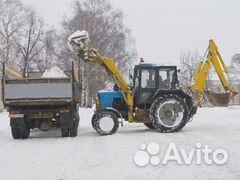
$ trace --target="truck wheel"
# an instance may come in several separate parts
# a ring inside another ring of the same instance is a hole
[[[76,137],[78,133],[78,128],[74,126],[76,126],[75,123],[75,121],[72,129],[71,127],[69,130],[70,136],[71,137]]]
[[[61,128],[62,137],[69,137],[69,129],[67,128]]]
[[[20,128],[21,139],[25,139],[29,138],[30,133],[30,129],[28,128]]]
[[[20,139],[21,137],[20,133],[20,129],[15,127],[11,127],[11,131],[13,139]]]
[[[103,136],[107,135],[111,135],[117,132],[118,128],[119,128],[119,124],[117,116],[112,112],[108,111],[102,111],[96,115],[96,117],[94,125],[95,129],[99,134]]]
[[[153,123],[144,123],[144,125],[150,129],[155,129],[153,125],[151,124]]]
[[[185,102],[182,98],[177,95],[171,94],[167,95],[164,95],[156,99],[151,106],[150,111],[149,117],[151,122],[153,126],[157,131],[170,133],[179,131],[180,130],[185,126],[188,120],[188,110],[187,106]]]
[[[70,137],[76,137],[78,134],[78,129],[80,118],[78,112],[78,110],[75,115],[75,118],[73,124],[73,128],[70,128],[69,133],[70,133]]]
[[[96,130],[95,124],[97,115],[96,112],[92,117],[91,122],[93,129]]]

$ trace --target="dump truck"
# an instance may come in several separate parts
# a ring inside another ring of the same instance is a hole
[[[43,72],[28,72],[26,76],[25,76],[20,72],[3,62],[2,92],[2,99],[4,106],[9,113],[12,137],[15,139],[26,139],[29,137],[31,129],[37,128],[43,131],[47,131],[54,127],[62,129],[61,130],[62,137],[76,137],[78,132],[79,116],[79,106],[78,108],[80,90],[78,80],[78,71],[73,62],[71,71],[64,71],[64,77],[43,77]]]
[[[102,56],[97,50],[89,47],[89,37],[87,31],[77,31],[68,38],[70,48],[80,59],[89,63],[97,64],[105,68],[107,72],[115,81],[118,87],[118,91],[103,92],[99,92],[97,96],[95,113],[92,118],[92,127],[101,135],[111,135],[117,132],[119,125],[123,119],[131,123],[142,123],[149,128],[164,133],[171,133],[180,131],[190,120],[196,114],[198,107],[202,105],[204,95],[210,98],[209,102],[216,106],[228,106],[229,101],[238,93],[235,88],[231,86],[227,77],[228,71],[214,41],[210,40],[203,60],[200,62],[192,79],[192,85],[186,91],[179,86],[178,74],[178,70],[177,66],[166,66],[147,63],[142,63],[135,65],[133,73],[129,78],[133,81],[132,85],[127,84],[122,75],[115,62],[112,58]],[[209,72],[212,67],[215,69],[226,93],[220,94],[208,91],[206,85]]]

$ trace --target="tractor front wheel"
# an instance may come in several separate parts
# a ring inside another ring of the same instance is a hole
[[[96,112],[92,117],[91,122],[93,129],[96,130],[95,124],[97,115]]]
[[[95,118],[93,118],[93,127],[100,135],[104,136],[108,135],[112,135],[112,134],[116,133],[119,127],[119,124],[117,116],[112,112],[108,111],[102,111],[102,112],[97,113]]]

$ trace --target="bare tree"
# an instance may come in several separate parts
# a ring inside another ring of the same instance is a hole
[[[13,63],[15,54],[14,51],[15,47],[14,40],[13,40],[19,31],[24,25],[26,19],[25,18],[25,9],[21,3],[17,0],[1,0],[0,3],[0,56],[2,60],[9,63]]]
[[[63,32],[61,35],[62,41],[63,39],[62,47],[66,47],[61,51],[61,57],[63,64],[68,65],[70,59],[77,61],[81,70],[82,97],[83,106],[87,104],[88,98],[90,99],[95,98],[97,91],[105,88],[105,82],[110,80],[104,69],[100,67],[93,64],[89,65],[81,61],[68,50],[65,44],[67,37],[77,30],[85,30],[89,32],[91,43],[90,41],[90,46],[98,50],[105,56],[111,57],[115,59],[119,67],[123,73],[127,73],[129,68],[133,63],[136,58],[136,52],[133,39],[131,37],[130,30],[124,25],[123,20],[123,14],[120,10],[115,10],[111,5],[108,0],[83,0],[79,1],[75,1],[73,6],[74,10],[72,18],[65,18],[62,24],[63,26]]]
[[[46,45],[44,38],[45,33],[44,28],[44,24],[41,18],[39,18],[35,11],[31,9],[28,10],[27,22],[23,28],[22,28],[20,33],[20,37],[19,37],[15,39],[15,43],[17,44],[18,50],[21,55],[20,66],[22,70],[24,75],[26,75],[26,73],[31,64],[36,57],[42,52]]]
[[[199,54],[198,51],[196,51],[193,53],[190,51],[186,52],[183,52],[180,56],[181,68],[180,77],[179,75],[180,81],[180,85],[183,87],[189,87],[191,84],[191,80],[198,65],[202,58]]]
[[[52,65],[57,63],[56,59],[56,44],[57,38],[56,31],[52,28],[48,28],[47,26],[39,16],[32,8],[23,6],[21,2],[17,0],[0,0],[0,60],[11,64],[18,69],[23,71],[24,75],[26,75],[26,71],[30,70],[37,70],[44,71]]]
[[[229,68],[229,78],[233,81],[239,81],[240,77],[240,54],[238,53],[236,54],[232,57],[231,62]]]
[[[55,65],[58,65],[58,61],[57,59],[58,55],[56,54],[57,52],[57,38],[58,38],[55,30],[53,29],[49,29],[51,30],[46,31],[43,40],[43,42],[45,45],[42,51],[37,54],[33,59],[33,62],[36,67],[36,69],[42,72],[43,72],[51,67]]]
[[[240,54],[238,53],[234,55],[231,60],[231,66],[235,67],[239,67],[240,65]]]

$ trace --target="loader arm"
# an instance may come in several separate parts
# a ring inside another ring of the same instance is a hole
[[[87,62],[90,62],[101,65],[103,67],[104,67],[107,72],[116,82],[120,89],[120,91],[124,99],[124,100],[128,106],[128,118],[129,122],[134,121],[133,109],[134,111],[134,102],[133,93],[131,89],[129,88],[120,71],[116,65],[113,59],[105,57],[102,57],[99,52],[93,49],[89,48],[88,44],[89,42],[89,37],[88,32],[84,31],[77,31],[71,35],[68,39],[68,43],[70,50],[74,51],[79,57],[82,61],[83,60]]]
[[[98,51],[92,50],[92,52],[88,59],[86,60],[93,63],[98,64],[102,66],[106,69],[107,73],[112,76],[120,88],[121,90],[121,92],[127,92],[129,89],[128,85],[124,79],[120,71],[116,65],[113,59],[105,57],[102,57]]]
[[[100,65],[105,68],[105,69],[109,75],[113,78],[119,87],[120,89],[120,91],[124,99],[124,100],[128,106],[129,109],[128,113],[128,117],[129,121],[133,121],[134,120],[133,113],[134,100],[133,99],[133,93],[131,89],[129,87],[127,83],[124,79],[119,69],[116,65],[115,61],[111,58],[106,57],[102,57],[99,52],[93,49],[89,49],[87,54],[90,56],[84,58],[85,61],[93,63]]]
[[[210,40],[209,43],[208,52],[206,60],[200,62],[192,78],[192,84],[194,84],[190,87],[193,93],[194,94],[198,94],[195,96],[199,99],[196,100],[198,105],[203,97],[205,90],[208,75],[211,68],[213,66],[218,76],[225,91],[230,94],[229,101],[233,96],[237,94],[237,92],[234,88],[230,86],[228,80],[226,76],[228,73],[228,69],[225,64],[218,50],[217,46],[213,40]]]

